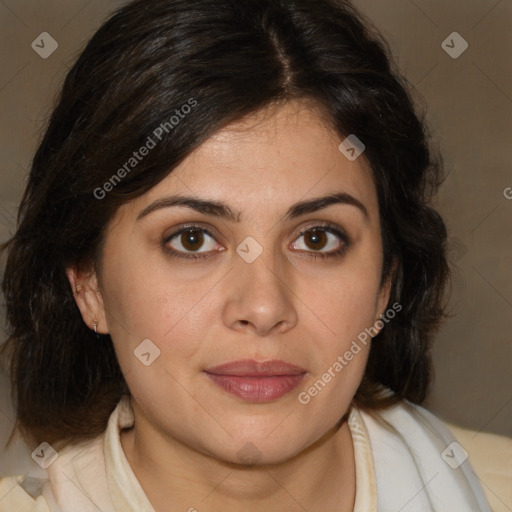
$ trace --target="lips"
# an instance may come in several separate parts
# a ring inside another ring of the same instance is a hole
[[[304,369],[280,360],[263,361],[247,360],[238,360],[203,370],[211,381],[226,392],[248,402],[262,403],[276,400],[285,395],[297,387],[307,373]]]

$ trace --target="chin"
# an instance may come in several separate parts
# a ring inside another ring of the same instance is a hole
[[[306,434],[302,428],[299,432],[294,428],[284,428],[284,424],[279,426],[283,418],[275,418],[270,428],[252,428],[247,426],[236,429],[241,435],[225,436],[213,447],[211,443],[211,438],[203,445],[210,455],[215,458],[231,464],[254,467],[266,465],[272,465],[284,463],[294,458],[315,441],[315,436]]]
[[[285,463],[295,457],[300,451],[299,447],[287,446],[285,449],[283,444],[271,443],[267,441],[263,443],[248,441],[241,444],[239,449],[230,453],[227,461],[240,466],[253,467],[259,467],[267,465],[275,465]]]

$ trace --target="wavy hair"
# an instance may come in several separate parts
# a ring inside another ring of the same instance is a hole
[[[341,137],[354,133],[366,146],[364,156],[370,164],[378,196],[382,230],[383,260],[382,282],[392,276],[391,303],[399,302],[404,308],[373,340],[365,374],[353,400],[368,411],[384,408],[405,399],[420,404],[425,398],[431,377],[430,344],[445,310],[444,291],[448,274],[445,224],[429,203],[441,182],[441,171],[423,119],[416,112],[407,83],[396,71],[387,45],[375,29],[345,0],[136,0],[119,9],[97,31],[68,72],[42,140],[33,159],[29,178],[20,207],[16,233],[3,248],[7,257],[3,281],[9,337],[2,350],[10,371],[19,430],[30,442],[69,442],[91,438],[105,430],[109,415],[127,389],[109,334],[96,337],[83,321],[64,270],[71,265],[101,268],[102,244],[107,226],[119,206],[143,194],[165,178],[182,160],[218,130],[271,104],[299,99],[313,103]],[[163,121],[170,118],[193,97],[198,104],[101,200],[95,193]]]

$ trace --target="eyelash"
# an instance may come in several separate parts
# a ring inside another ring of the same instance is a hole
[[[314,231],[322,231],[333,234],[339,238],[342,242],[340,248],[333,252],[328,253],[324,253],[312,251],[306,251],[311,258],[324,260],[343,256],[351,244],[349,237],[341,230],[331,223],[325,223],[312,226],[305,229],[300,232],[297,238]],[[209,230],[202,226],[193,224],[184,226],[164,239],[162,242],[163,249],[170,257],[182,259],[201,260],[210,257],[209,252],[199,253],[183,253],[167,247],[168,242],[180,235],[191,230],[196,230],[205,233],[215,240],[215,235]]]

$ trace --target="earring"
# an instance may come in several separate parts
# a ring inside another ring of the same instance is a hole
[[[100,338],[99,334],[97,332],[97,327],[98,323],[96,322],[94,322],[94,326],[93,326],[95,334],[97,340],[101,339]]]

